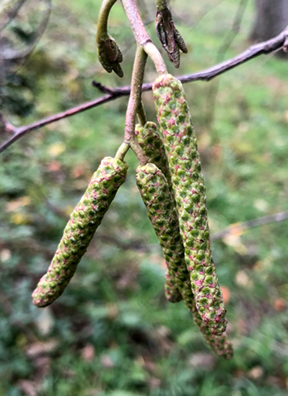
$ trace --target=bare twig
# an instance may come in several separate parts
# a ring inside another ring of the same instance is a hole
[[[284,45],[287,45],[288,39],[288,25],[284,31],[274,38],[267,41],[252,46],[242,53],[231,59],[199,72],[178,77],[181,82],[185,83],[197,81],[209,81],[218,76],[250,60],[263,54],[269,54],[283,48]],[[57,121],[74,115],[114,100],[120,97],[130,95],[130,86],[118,87],[114,89],[105,88],[101,85],[103,93],[103,89],[110,93],[93,101],[87,102],[63,112],[48,117],[29,125],[16,128],[14,126],[14,135],[0,146],[0,153],[29,132]],[[142,92],[152,90],[152,83],[142,84]]]
[[[224,238],[228,235],[232,235],[235,234],[240,233],[248,229],[275,222],[280,222],[285,220],[288,219],[288,211],[283,211],[285,212],[280,212],[273,215],[270,215],[250,220],[250,221],[239,223],[232,225],[221,231],[212,235],[210,240],[218,240]]]

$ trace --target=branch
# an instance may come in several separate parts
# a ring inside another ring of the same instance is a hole
[[[211,236],[211,240],[217,240],[225,238],[226,236],[236,234],[244,231],[245,230],[249,229],[274,222],[280,222],[285,220],[288,219],[288,211],[283,211],[285,212],[280,212],[273,215],[270,215],[250,220],[250,221],[239,223],[234,224],[219,232],[214,234]]]
[[[235,57],[212,67],[199,72],[178,77],[182,83],[186,83],[196,81],[209,81],[225,72],[234,68],[254,58],[263,54],[269,54],[278,50],[283,49],[284,45],[288,47],[288,26],[281,33],[274,38],[267,41],[252,46],[242,53]],[[98,99],[77,106],[68,110],[38,121],[30,125],[19,127],[20,128],[13,127],[14,135],[0,146],[0,153],[6,149],[16,141],[29,132],[57,121],[74,115],[114,100],[120,97],[130,95],[130,86],[118,87],[114,89],[110,89],[105,87],[99,83],[92,84],[97,87],[102,92],[110,92]],[[152,83],[142,84],[142,92],[152,90]]]
[[[140,16],[135,0],[122,0],[123,7],[130,24],[130,26],[133,32],[135,39],[139,45],[143,47],[143,48],[147,54],[152,60],[154,64],[159,75],[167,73],[167,68],[162,56],[157,48],[152,42],[145,28]]]

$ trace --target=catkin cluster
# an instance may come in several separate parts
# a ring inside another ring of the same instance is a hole
[[[202,333],[207,343],[215,353],[226,359],[233,357],[233,348],[225,333],[227,321],[221,292],[211,251],[211,246],[207,215],[205,189],[198,149],[182,84],[173,76],[166,74],[154,81],[153,90],[161,136],[155,123],[148,122],[144,125],[137,125],[135,129],[135,138],[147,161],[145,165],[138,166],[136,173],[136,182],[149,217],[162,249],[167,268],[165,279],[165,296],[170,303],[177,303],[183,300],[186,306],[193,316],[194,322]],[[32,295],[33,303],[39,307],[44,307],[54,302],[64,291],[74,274],[79,263],[118,190],[125,180],[128,168],[120,146],[120,158],[105,157],[92,177],[87,189],[80,201],[72,213],[63,233],[62,238],[46,274],[42,277]],[[128,148],[125,144],[125,154]]]
[[[136,125],[136,138],[138,142],[148,159],[149,163],[143,166],[138,167],[136,173],[136,182],[147,210],[147,213],[162,248],[167,267],[165,283],[165,294],[168,301],[174,303],[184,300],[186,306],[193,316],[194,323],[198,326],[204,337],[207,343],[216,354],[226,359],[230,359],[233,355],[233,348],[224,332],[226,323],[226,319],[222,317],[222,323],[216,322],[207,322],[205,319],[205,312],[199,310],[197,306],[197,297],[191,281],[191,269],[187,263],[187,250],[184,243],[183,228],[176,199],[178,198],[174,191],[178,189],[179,184],[174,185],[173,174],[174,165],[170,163],[169,158],[165,152],[165,138],[162,140],[157,130],[156,124],[149,122],[142,126]],[[207,308],[208,314],[210,315],[209,307]],[[209,238],[209,230],[206,239]],[[192,176],[188,173],[187,177]],[[164,101],[168,99],[163,97]],[[183,191],[187,188],[185,185]],[[198,229],[196,225],[194,230]],[[159,123],[161,119],[159,115]],[[189,229],[185,235],[189,233]],[[217,281],[216,274],[214,275]]]

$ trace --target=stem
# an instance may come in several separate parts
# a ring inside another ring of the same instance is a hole
[[[141,166],[147,163],[147,159],[144,154],[142,150],[138,144],[135,139],[135,118],[140,105],[141,105],[141,100],[142,86],[147,55],[143,49],[140,45],[138,45],[135,57],[132,75],[131,86],[131,91],[127,108],[125,124],[125,141],[130,143],[132,149],[135,153],[140,162]]]
[[[146,124],[147,120],[144,107],[143,102],[144,101],[141,101],[138,107],[137,112],[138,120],[141,126],[144,126]]]
[[[107,36],[109,14],[111,9],[116,2],[118,0],[104,0],[101,6],[98,19],[97,27],[97,31],[96,40],[98,44],[102,36]]]
[[[117,151],[116,156],[115,154],[115,158],[120,160],[123,161],[125,157],[125,156],[128,151],[130,147],[130,145],[129,143],[124,141],[120,146]]]
[[[151,40],[145,28],[140,16],[138,9],[136,5],[135,0],[122,0],[123,6],[128,19],[135,38],[138,44],[143,47],[146,53],[149,55],[153,62],[159,75],[163,74],[167,74],[167,70],[166,65],[160,53]]]

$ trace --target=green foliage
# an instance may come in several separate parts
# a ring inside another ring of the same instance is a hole
[[[31,303],[31,294],[39,279],[47,270],[70,214],[82,195],[93,173],[104,156],[113,156],[122,140],[127,97],[32,132],[1,155],[0,178],[0,396],[26,396],[31,388],[41,396],[95,395],[99,396],[195,396],[287,396],[288,315],[285,307],[288,296],[287,273],[288,239],[287,222],[270,224],[212,242],[213,253],[221,285],[225,286],[225,296],[231,335],[236,354],[229,363],[216,358],[206,346],[183,303],[168,304],[164,295],[164,264],[160,249],[135,184],[135,170],[138,164],[133,154],[129,152],[126,159],[129,167],[127,180],[118,193],[67,290],[52,307],[39,310]],[[185,89],[198,140],[206,186],[210,229],[214,234],[231,224],[287,210],[287,106],[287,64],[277,59],[261,57],[221,76],[213,126],[207,124],[211,110],[209,93],[211,85],[203,82],[186,84]],[[98,96],[90,81],[96,79],[109,86],[129,84],[135,45],[120,3],[112,10],[109,30],[123,51],[124,80],[106,74],[96,59],[95,28],[100,2],[85,1],[55,2],[48,28],[35,50],[9,82],[10,92],[1,86],[1,110],[15,125],[24,125]],[[219,1],[213,0],[206,3],[193,2],[188,13],[186,1],[170,1],[173,17],[189,48],[189,54],[182,56],[179,75],[208,67],[215,63],[216,53],[232,24],[238,2],[230,0]],[[248,46],[246,41],[253,16],[250,4],[245,14],[241,32],[225,56],[233,56]],[[144,98],[149,121],[156,120],[151,93],[145,93]],[[157,75],[149,61],[146,79],[152,82]],[[143,16],[150,20],[155,17],[155,9],[148,12],[143,9]],[[157,39],[153,25],[147,27],[155,43]]]

